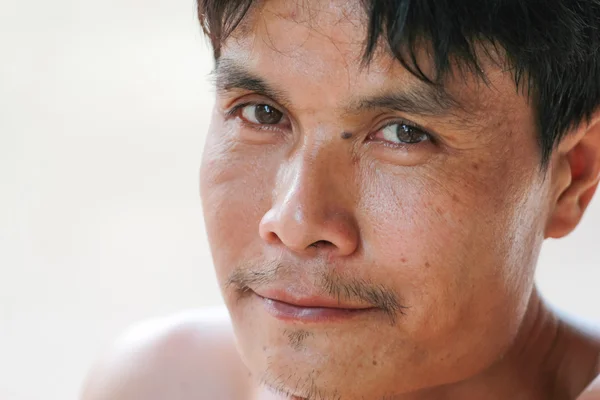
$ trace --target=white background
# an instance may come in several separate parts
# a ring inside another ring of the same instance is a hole
[[[0,0],[0,400],[76,400],[85,373],[94,359],[129,323],[183,309],[216,305],[220,303],[205,237],[198,195],[198,168],[213,95],[206,78],[213,64],[197,23],[193,0]],[[565,240],[546,243],[537,280],[549,300],[570,313],[600,322],[600,252],[600,200],[596,199],[579,230]]]

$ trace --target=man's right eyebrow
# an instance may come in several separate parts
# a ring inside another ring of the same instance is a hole
[[[262,95],[272,99],[280,104],[285,105],[289,104],[288,97],[283,91],[275,89],[263,79],[252,72],[238,62],[227,58],[223,58],[218,60],[212,73],[217,91],[223,93],[231,91],[236,89],[240,90],[244,90]]]

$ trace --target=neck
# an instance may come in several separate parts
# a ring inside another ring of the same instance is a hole
[[[576,331],[560,320],[541,299],[538,293],[534,290],[525,316],[518,334],[508,352],[496,363],[480,374],[464,381],[400,397],[396,400],[426,400],[457,399],[472,400],[485,399],[490,400],[511,399],[552,400],[575,399],[578,395],[592,379],[594,368],[594,363],[598,361],[598,348]]]
[[[520,399],[535,400],[574,400],[597,375],[600,358],[600,341],[586,335],[560,320],[542,300],[536,290],[534,291],[520,329],[508,352],[496,363],[478,375],[463,381],[394,397],[394,400],[478,400],[482,399],[491,400]],[[261,390],[260,399],[283,400],[281,396],[266,393]],[[299,398],[285,398],[285,400],[306,400]]]

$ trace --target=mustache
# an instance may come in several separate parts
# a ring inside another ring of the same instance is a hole
[[[402,305],[400,298],[394,290],[384,284],[375,283],[359,278],[350,277],[337,273],[329,268],[320,268],[316,275],[317,290],[339,300],[357,301],[382,310],[387,314],[394,323],[398,317],[405,314],[408,307]],[[277,261],[254,262],[236,269],[231,273],[226,281],[225,286],[233,289],[243,294],[278,281],[284,280],[298,270],[299,267]]]

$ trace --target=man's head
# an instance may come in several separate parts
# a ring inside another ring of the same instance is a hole
[[[200,19],[215,49],[217,98],[202,165],[201,185],[206,224],[218,277],[231,314],[241,355],[250,369],[269,386],[294,395],[315,398],[377,398],[461,381],[482,373],[505,355],[517,336],[532,294],[534,268],[544,238],[563,236],[574,229],[591,198],[600,177],[600,80],[599,39],[600,2],[594,0],[512,1],[247,1],[204,0],[199,3]]]

